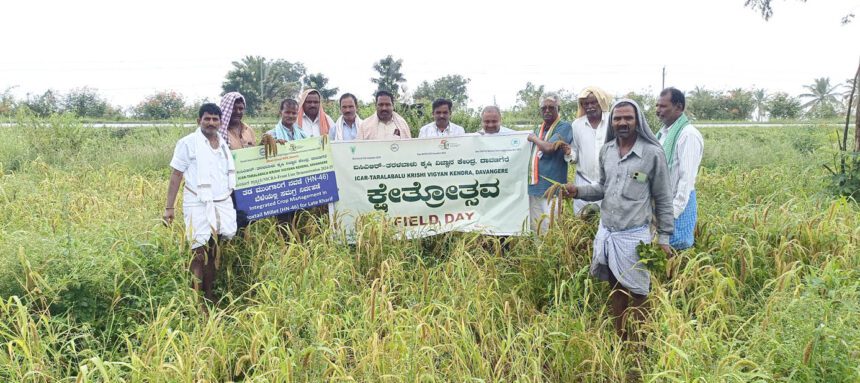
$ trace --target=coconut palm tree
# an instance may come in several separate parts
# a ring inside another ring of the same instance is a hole
[[[232,62],[233,67],[227,74],[222,84],[223,93],[234,91],[241,92],[246,102],[246,112],[250,115],[258,115],[266,103],[276,105],[284,97],[295,97],[301,89],[301,79],[307,73],[303,64],[298,62],[292,63],[282,59],[270,59],[260,56],[246,56],[240,60]]]
[[[825,78],[816,78],[813,84],[803,86],[810,92],[799,95],[800,98],[806,98],[811,99],[801,106],[812,110],[827,106],[832,107],[839,104],[839,95],[836,91],[840,86],[840,84],[832,85],[831,86],[829,77]]]
[[[377,85],[377,90],[385,90],[390,92],[397,98],[400,96],[402,88],[401,83],[407,81],[401,71],[402,63],[402,59],[394,59],[390,54],[388,56],[373,64],[373,69],[379,73],[379,78],[372,78],[371,81]]]

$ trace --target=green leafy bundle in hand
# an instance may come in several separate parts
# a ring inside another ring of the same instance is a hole
[[[662,274],[666,272],[667,258],[666,253],[658,246],[651,243],[645,243],[640,241],[640,242],[636,249],[640,259],[640,263],[644,265],[652,273]]]

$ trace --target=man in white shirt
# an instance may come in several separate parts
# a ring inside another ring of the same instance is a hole
[[[578,187],[597,184],[600,180],[600,172],[599,153],[606,139],[606,133],[608,126],[609,107],[611,106],[612,97],[600,88],[592,86],[582,90],[578,97],[578,106],[577,117],[572,124],[572,141],[569,147],[565,147],[566,160],[577,165],[574,184]],[[599,212],[600,201],[588,202],[578,199],[574,199],[574,213],[578,215],[590,211]],[[593,208],[585,209],[592,204]]]
[[[357,115],[358,102],[356,96],[350,93],[345,93],[340,97],[339,102],[341,112],[341,116],[337,120],[329,133],[329,137],[331,141],[351,141],[356,139],[358,132],[358,128],[362,122],[361,118]]]
[[[465,129],[449,121],[452,110],[452,101],[445,99],[438,99],[433,102],[432,106],[433,116],[435,121],[428,124],[422,127],[419,132],[419,138],[432,137],[437,137],[460,136],[465,134]]]
[[[482,129],[477,134],[488,136],[510,133],[515,131],[500,125],[501,121],[501,112],[499,108],[491,105],[484,108],[481,114]]]
[[[306,137],[318,137],[324,135],[328,135],[330,129],[334,124],[333,120],[329,117],[321,107],[321,97],[319,92],[314,89],[306,89],[302,94],[299,103],[299,108],[302,113],[301,118],[297,120],[297,124],[303,131]]]
[[[169,182],[165,212],[163,216],[164,224],[170,224],[175,219],[174,207],[178,190],[183,179],[185,183],[183,195],[183,214],[186,227],[186,235],[194,254],[190,268],[194,279],[192,287],[196,290],[203,291],[205,299],[214,301],[214,283],[216,279],[216,259],[218,239],[231,239],[237,231],[236,214],[230,197],[236,183],[235,167],[229,147],[218,132],[222,112],[217,105],[208,103],[201,106],[198,113],[198,129],[180,140],[177,144],[170,165],[173,170]]]
[[[663,147],[670,173],[670,184],[673,189],[673,210],[675,221],[675,229],[669,243],[672,247],[679,250],[691,247],[694,242],[694,233],[697,216],[697,206],[695,188],[695,183],[699,166],[703,155],[703,138],[701,134],[690,122],[684,112],[685,108],[685,97],[683,92],[671,87],[663,90],[657,102],[656,113],[663,125],[656,136]]]

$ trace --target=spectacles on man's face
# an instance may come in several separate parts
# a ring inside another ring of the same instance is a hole
[[[546,106],[541,106],[540,109],[542,111],[556,110],[559,108],[556,106],[548,106],[544,105]]]

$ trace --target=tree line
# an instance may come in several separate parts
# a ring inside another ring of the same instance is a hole
[[[852,80],[834,84],[830,78],[822,77],[803,87],[806,93],[795,96],[782,92],[769,92],[765,89],[749,89],[713,90],[698,86],[687,92],[687,113],[700,120],[763,121],[767,120],[826,119],[836,118],[846,110]],[[85,118],[161,120],[194,117],[198,105],[206,100],[190,100],[173,90],[160,91],[146,97],[136,105],[126,109],[112,104],[94,88],[75,88],[64,94],[50,89],[41,94],[29,95],[24,99],[14,98],[11,87],[0,93],[0,115],[10,116],[23,111],[42,117],[63,113]],[[239,91],[246,99],[248,116],[276,116],[280,100],[286,97],[297,97],[302,89],[311,88],[318,89],[325,100],[332,101],[339,94],[340,88],[329,85],[329,80],[323,73],[310,73],[303,63],[257,56],[248,56],[233,62],[222,83],[222,92]],[[468,88],[470,79],[458,74],[451,74],[429,81],[423,81],[412,91],[406,85],[406,78],[402,71],[402,61],[390,55],[372,64],[377,76],[370,79],[377,89],[392,92],[403,105],[416,109],[419,117],[423,116],[428,105],[436,98],[451,99],[456,109],[475,118],[477,112],[468,108]],[[505,121],[509,124],[529,124],[538,115],[537,100],[547,90],[544,86],[528,82],[517,94],[517,104],[505,112]],[[576,94],[573,90],[556,89],[562,101],[563,118],[571,119],[576,113]],[[633,98],[649,107],[655,103],[653,92],[631,92],[622,96]],[[336,103],[328,102],[327,108],[335,115],[339,114]]]

